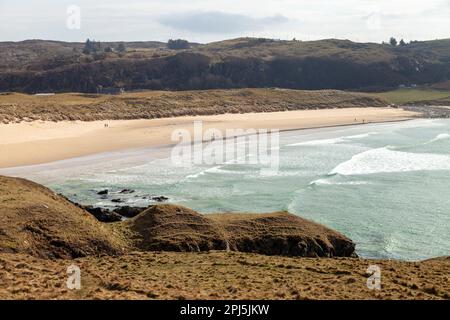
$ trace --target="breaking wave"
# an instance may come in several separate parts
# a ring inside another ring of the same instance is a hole
[[[359,175],[381,173],[406,172],[415,171],[450,170],[450,156],[444,155],[425,153],[415,153],[395,151],[385,147],[370,150],[358,154],[354,156],[349,160],[338,165],[330,173],[330,175],[336,174],[345,175]]]
[[[324,139],[314,140],[297,143],[286,145],[287,147],[302,146],[310,146],[323,145],[327,145],[341,143],[347,142],[356,139],[360,139],[368,137],[372,135],[379,134],[376,132],[369,132],[369,133],[347,136],[340,137],[328,139]]]

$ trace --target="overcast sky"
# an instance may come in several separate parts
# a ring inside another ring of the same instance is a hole
[[[393,36],[407,40],[419,40],[443,38],[450,38],[450,0],[238,0],[108,0],[0,0],[0,41],[15,41],[27,39],[47,39],[71,41],[83,41],[87,38],[103,41],[136,40],[153,40],[166,41],[170,38],[182,38],[202,43],[244,36],[309,40],[328,38],[336,38],[367,42],[380,42]],[[77,24],[77,8],[80,8],[80,29]]]

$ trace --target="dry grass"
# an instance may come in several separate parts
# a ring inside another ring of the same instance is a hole
[[[122,247],[120,241],[113,237],[108,229],[89,214],[67,201],[50,190],[37,184],[23,179],[9,178],[0,176],[0,252],[25,253],[46,258],[70,258],[88,255],[95,255],[105,253],[112,254],[122,252]]]
[[[0,123],[40,120],[55,121],[72,120],[92,121],[97,120],[130,119],[145,119],[194,115],[208,115],[230,113],[268,112],[294,110],[358,107],[387,107],[387,102],[380,98],[370,94],[354,93],[333,90],[313,91],[274,89],[240,89],[236,90],[215,90],[174,92],[162,91],[150,91],[113,96],[109,95],[77,94],[58,94],[51,96],[37,96],[13,93],[9,94],[0,94]]]
[[[201,253],[135,252],[117,257],[106,256],[99,258],[89,257],[72,260],[43,260],[24,255],[0,254],[0,299],[280,299],[284,300],[307,299],[450,299],[450,258],[421,262],[407,262],[357,259],[348,258],[330,259],[273,257],[252,254],[217,252]],[[67,266],[75,264],[81,268],[81,290],[68,290],[66,286]],[[382,271],[381,290],[369,290],[366,285],[368,276],[365,270],[372,264],[378,265]]]
[[[177,251],[196,252],[212,250],[227,250],[274,255],[320,257],[347,256],[354,256],[355,246],[353,242],[343,235],[326,227],[285,212],[265,214],[230,214],[202,215],[190,209],[175,205],[156,205],[148,208],[135,217],[125,222],[116,223],[111,225],[119,234],[123,234],[127,239],[131,240],[130,247],[134,247],[144,251]]]
[[[307,57],[322,58],[339,58],[344,57],[350,61],[362,64],[381,62],[388,62],[394,58],[395,54],[390,46],[384,46],[373,43],[357,43],[346,40],[329,39],[314,41],[281,41],[268,39],[246,38],[239,38],[211,43],[206,45],[197,47],[195,51],[216,57],[217,53],[221,57],[231,57],[252,58],[257,57],[266,60],[283,57],[290,57],[299,59]]]
[[[234,240],[248,236],[254,240],[264,234],[264,239],[286,239],[303,231],[303,238],[315,236],[314,232],[327,237],[338,233],[324,227],[284,213],[249,216],[243,214],[218,216],[208,219],[191,210],[176,206],[164,205],[145,211],[127,223],[118,223],[109,228],[96,221],[89,214],[55,194],[48,189],[26,180],[0,177],[0,299],[449,299],[450,285],[450,258],[445,258],[417,263],[379,260],[375,261],[352,258],[293,258],[221,251],[181,253],[169,252],[136,252],[132,250],[149,249],[142,246],[135,248],[129,246],[126,254],[117,255],[136,232],[144,242],[197,241],[202,237],[217,236],[221,228]],[[367,276],[366,271],[370,264],[377,264],[382,270],[382,291],[369,290],[366,285]],[[75,263],[81,270],[82,290],[74,291],[66,289],[67,268]]]
[[[242,252],[264,253],[270,255],[304,256],[315,257],[349,256],[354,255],[355,246],[351,240],[339,233],[324,226],[302,218],[285,212],[278,212],[267,214],[254,214],[245,213],[208,215],[207,217],[217,223],[223,230],[230,247],[235,250]]]

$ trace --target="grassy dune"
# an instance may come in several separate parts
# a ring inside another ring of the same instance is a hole
[[[386,100],[391,103],[402,105],[412,104],[431,105],[450,105],[450,89],[438,90],[429,88],[407,89],[405,88],[378,94],[379,97]]]
[[[115,96],[71,93],[72,94],[58,94],[51,96],[39,96],[14,93],[0,95],[0,121],[5,123],[38,120],[58,121],[67,120],[80,120],[85,121],[123,119],[144,119],[196,115],[208,115],[230,113],[268,112],[292,110],[357,107],[383,107],[388,104],[382,99],[373,95],[330,90],[318,91],[307,91],[276,89],[240,89],[238,90],[217,90],[173,92],[165,91],[150,91],[124,94]]]

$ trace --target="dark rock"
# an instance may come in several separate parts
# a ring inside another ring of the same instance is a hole
[[[119,192],[121,194],[131,194],[135,192],[135,190],[131,189],[124,189]]]
[[[116,203],[122,203],[125,201],[121,199],[112,199],[111,202]]]
[[[107,189],[100,191],[96,194],[101,195],[107,195],[109,192],[109,190]]]
[[[83,209],[92,214],[95,218],[101,222],[105,222],[108,223],[113,222],[117,222],[122,220],[122,216],[114,212],[112,212],[106,209],[90,206],[81,206]]]
[[[159,202],[164,202],[169,200],[170,199],[164,196],[158,196],[150,198],[154,201]]]
[[[120,207],[113,210],[113,212],[120,215],[124,217],[131,218],[135,217],[143,211],[147,209],[147,207],[138,207],[122,206],[124,207]]]

